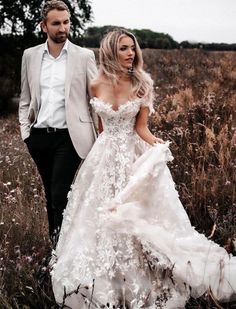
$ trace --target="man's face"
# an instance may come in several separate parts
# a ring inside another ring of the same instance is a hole
[[[43,22],[42,23],[42,28],[45,33],[47,33],[48,39],[51,39],[54,43],[58,43],[59,44],[65,42],[69,35],[70,27],[70,18],[68,12],[65,10],[62,11],[54,9],[54,10],[49,11],[47,15],[47,19]]]

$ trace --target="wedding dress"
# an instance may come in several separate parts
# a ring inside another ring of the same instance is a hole
[[[100,134],[93,147],[79,171],[68,197],[68,204],[65,211],[59,240],[52,259],[52,283],[56,301],[74,309],[93,308],[184,308],[189,296],[198,297],[210,289],[217,299],[223,301],[235,299],[236,285],[236,258],[231,256],[221,247],[196,231],[191,225],[187,215],[181,203],[169,170],[166,163],[173,159],[167,142],[153,147],[144,142],[135,132],[134,127],[136,116],[141,106],[147,105],[139,98],[128,101],[115,110],[109,102],[105,102],[96,97],[91,100],[92,106],[102,119],[104,131]]]

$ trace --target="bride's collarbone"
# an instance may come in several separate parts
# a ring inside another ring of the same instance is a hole
[[[121,106],[126,104],[131,101],[135,100],[135,98],[126,97],[122,97],[118,99],[116,98],[104,96],[105,97],[101,96],[98,99],[102,101],[104,103],[111,106],[113,110],[118,110]]]
[[[132,94],[132,89],[130,85],[128,86],[115,85],[114,87],[111,87],[111,85],[107,86],[107,85],[103,87],[100,87],[97,92],[97,97],[105,103],[111,105],[114,110],[118,110],[120,106],[125,104],[130,101],[135,100],[133,92]]]
[[[103,101],[103,102],[113,106],[114,109],[119,108],[119,106],[120,106],[127,103],[127,102],[135,100],[135,98],[133,95],[126,93],[123,95],[116,93],[103,92],[98,95],[98,98]]]

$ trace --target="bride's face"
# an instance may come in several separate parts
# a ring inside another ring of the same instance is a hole
[[[120,63],[120,64],[123,68],[127,69],[132,67],[135,56],[135,45],[133,39],[127,36],[125,36],[120,39],[118,47],[118,59]]]

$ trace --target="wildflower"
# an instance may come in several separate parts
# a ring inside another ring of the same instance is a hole
[[[30,256],[23,256],[24,261],[28,263],[31,263],[32,261],[32,257]]]
[[[4,186],[10,186],[11,184],[11,182],[6,182],[8,183],[3,183]]]
[[[15,245],[14,247],[14,251],[15,253],[20,251],[20,246],[19,245]]]
[[[47,268],[45,266],[41,268],[42,273],[43,272],[46,272],[47,270]]]
[[[26,286],[26,289],[31,290],[29,291],[34,292],[33,288],[30,286]]]

